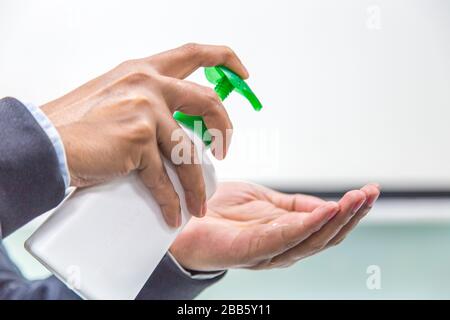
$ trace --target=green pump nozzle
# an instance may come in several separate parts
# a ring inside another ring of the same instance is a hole
[[[223,66],[216,66],[205,68],[205,76],[209,82],[215,85],[214,90],[223,102],[233,90],[239,93],[245,97],[256,111],[260,111],[262,109],[262,105],[257,97],[243,79],[231,70]],[[206,146],[209,146],[211,142],[211,137],[207,130],[207,128],[201,116],[187,115],[178,111],[174,113],[174,118],[185,126],[192,130],[202,139]],[[196,122],[200,123],[201,125],[195,125]]]

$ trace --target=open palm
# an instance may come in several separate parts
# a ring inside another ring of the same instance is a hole
[[[170,251],[185,268],[201,271],[209,271],[233,268],[244,268],[259,269],[289,266],[299,260],[341,242],[347,234],[371,208],[379,195],[379,187],[375,184],[368,184],[360,190],[354,190],[347,193],[337,202],[330,202],[311,196],[298,194],[294,195],[283,194],[258,185],[241,182],[228,182],[220,184],[216,193],[208,202],[208,211],[204,218],[192,218],[171,247]]]

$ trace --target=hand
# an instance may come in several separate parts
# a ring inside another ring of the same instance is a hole
[[[298,194],[294,195],[283,194],[258,185],[238,182],[220,183],[218,190],[208,203],[207,217],[200,219],[192,218],[171,246],[170,251],[181,265],[188,269],[202,271],[210,271],[234,268],[264,269],[289,266],[298,261],[340,243],[346,236],[370,210],[380,194],[378,185],[372,184],[367,185],[360,190],[354,190],[347,193],[337,202],[328,202],[312,196]]]
[[[219,129],[223,137],[228,138],[232,125],[224,108],[213,89],[182,80],[201,66],[225,65],[244,78],[248,78],[248,72],[231,49],[221,46],[214,46],[189,44],[179,48],[146,58],[126,61],[107,73],[89,82],[66,95],[41,107],[60,133],[65,148],[72,184],[79,187],[90,186],[136,170],[160,206],[167,222],[172,226],[179,226],[181,221],[179,199],[164,168],[161,155],[170,160],[172,148],[180,143],[186,145],[180,149],[192,151],[188,162],[174,165],[185,192],[188,209],[193,214],[200,217],[206,213],[206,200],[204,183],[201,169],[191,141],[180,128],[171,115],[178,110],[188,114],[201,115],[209,129]],[[223,150],[212,147],[215,156],[220,159],[226,155],[229,141],[221,141],[220,145]],[[173,141],[172,135],[175,131],[183,136],[181,140]]]

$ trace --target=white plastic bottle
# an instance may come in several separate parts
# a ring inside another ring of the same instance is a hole
[[[25,248],[63,282],[85,299],[134,299],[142,288],[182,228],[176,230],[167,226],[158,204],[135,173],[108,183],[76,191],[69,199],[59,205],[51,215],[33,234],[25,243]],[[206,153],[203,142],[188,129],[185,129],[193,140],[198,152],[202,155],[202,167],[207,197],[211,197],[216,190],[217,182],[214,168]],[[183,189],[172,164],[165,160],[165,167],[180,199],[182,215],[182,227],[190,218],[186,205]]]

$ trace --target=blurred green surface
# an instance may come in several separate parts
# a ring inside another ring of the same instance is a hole
[[[373,225],[367,224],[359,227],[339,246],[302,261],[290,268],[266,271],[233,270],[219,283],[202,293],[198,298],[209,299],[414,299],[450,299],[450,224],[416,224],[394,225]],[[21,230],[5,241],[6,245],[19,265],[28,277],[43,277],[47,272],[22,249],[23,240],[28,236],[30,230]],[[381,290],[369,290],[366,285],[366,281],[369,276],[366,272],[369,265],[378,265],[381,270]]]

